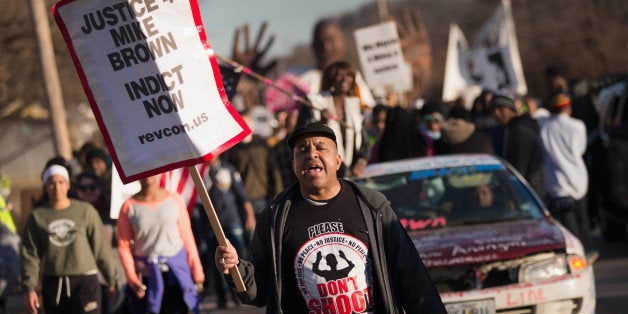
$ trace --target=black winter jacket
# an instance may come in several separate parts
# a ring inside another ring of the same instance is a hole
[[[444,306],[413,243],[399,222],[386,197],[380,193],[346,180],[356,193],[369,236],[369,253],[373,260],[373,267],[381,295],[379,297],[387,313],[439,313],[446,313]],[[254,235],[251,253],[252,261],[241,260],[238,267],[247,290],[238,294],[239,299],[246,304],[266,307],[266,313],[283,313],[281,306],[284,295],[284,276],[282,272],[282,238],[287,215],[291,207],[290,196],[294,193],[299,193],[299,184],[295,183],[276,197],[260,216]],[[229,285],[234,289],[234,284],[230,277],[226,275]]]
[[[473,123],[461,119],[449,118],[443,123],[441,131],[443,136],[438,140],[434,141],[434,155],[474,153],[494,154],[494,151],[491,137],[481,131],[477,131]]]
[[[504,132],[504,152],[496,152],[510,163],[528,182],[532,186],[539,196],[543,197],[544,190],[542,174],[543,156],[543,149],[537,121],[531,118],[528,113],[514,118],[507,125]]]

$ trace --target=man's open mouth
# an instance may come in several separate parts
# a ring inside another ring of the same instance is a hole
[[[324,169],[320,166],[313,165],[311,166],[310,166],[305,169],[305,173],[306,173],[309,175],[315,175],[321,173],[323,170]]]

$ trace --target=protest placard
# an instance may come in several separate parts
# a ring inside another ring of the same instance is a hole
[[[125,200],[126,200],[141,190],[141,187],[139,181],[134,181],[127,184],[122,183],[115,165],[112,168],[111,193],[110,206],[109,217],[113,219],[118,219],[121,208]]]
[[[354,32],[360,63],[367,83],[375,95],[383,97],[389,88],[397,92],[404,92],[409,91],[412,87],[412,81],[411,70],[409,66],[404,60],[396,27],[394,22],[388,22],[359,29]]]
[[[55,18],[64,37],[110,153],[124,183],[172,169],[191,166],[205,161],[234,145],[251,132],[230,103],[224,92],[216,59],[207,40],[196,1],[182,1],[62,0],[53,9]]]
[[[247,125],[229,102],[220,78],[219,68],[213,51],[207,41],[197,1],[151,0],[61,0],[53,8],[53,14],[66,42],[82,84],[121,180],[125,183],[185,166],[192,176],[219,244],[227,246],[227,240],[195,165],[209,160],[239,142],[251,132]],[[245,291],[238,269],[234,267],[229,270],[239,291]]]

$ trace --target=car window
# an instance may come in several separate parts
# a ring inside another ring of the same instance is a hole
[[[531,193],[516,176],[501,165],[492,165],[470,166],[422,170],[367,178],[359,182],[385,194],[390,201],[403,226],[408,230],[416,230],[449,226],[474,224],[523,219],[537,219],[543,217],[543,213]]]

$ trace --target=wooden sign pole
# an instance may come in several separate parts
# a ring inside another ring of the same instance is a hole
[[[192,177],[197,191],[201,199],[204,208],[209,220],[212,229],[217,239],[219,245],[223,246],[227,246],[227,240],[218,218],[214,207],[208,194],[198,170],[196,167],[188,167],[188,170]],[[243,281],[238,268],[234,267],[229,270],[230,274],[233,279],[238,292],[242,292],[246,291]]]

